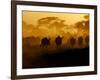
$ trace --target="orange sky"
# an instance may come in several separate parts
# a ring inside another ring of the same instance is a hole
[[[79,21],[84,20],[84,16],[88,14],[82,14],[68,13],[60,13],[46,12],[37,12],[27,11],[23,11],[23,19],[26,23],[36,25],[37,24],[37,20],[41,18],[48,17],[58,17],[63,20],[66,20],[66,24],[71,25]]]
[[[54,27],[50,28],[46,27],[48,26],[44,26],[40,27],[37,29],[36,24],[37,26],[37,21],[42,18],[49,17],[57,17],[62,20],[65,20],[65,23],[63,24],[69,25],[73,25],[77,22],[84,20],[85,20],[84,16],[88,15],[86,14],[82,14],[68,13],[60,13],[46,12],[37,12],[27,11],[23,11],[22,18],[23,16],[23,20],[25,23],[26,24],[22,23],[24,24],[23,27],[23,37],[35,36],[35,37],[39,36],[39,37],[43,36],[41,37],[45,36],[54,37],[57,35],[61,34],[62,33],[58,31],[57,28]],[[71,32],[75,33],[73,32],[77,32],[76,28],[75,30],[74,28],[73,31],[71,30],[73,29],[68,29],[66,28],[68,27],[62,27],[62,32],[66,33],[67,32],[69,31],[68,30],[70,31],[69,32]]]

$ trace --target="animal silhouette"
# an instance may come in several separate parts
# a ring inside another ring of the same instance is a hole
[[[83,45],[83,37],[81,36],[79,37],[78,38],[78,44],[79,46]]]
[[[62,39],[64,38],[59,36],[55,38],[55,42],[58,49],[59,46],[60,48],[62,44]]]
[[[89,36],[86,36],[85,39],[85,43],[88,44],[89,42]]]
[[[41,42],[40,46],[45,47],[47,48],[50,44],[50,39],[46,37],[44,37],[41,41]]]
[[[73,37],[71,37],[70,40],[70,45],[73,46],[76,44],[76,39]]]

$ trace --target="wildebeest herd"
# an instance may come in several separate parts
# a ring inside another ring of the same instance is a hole
[[[79,38],[70,37],[69,40],[69,42],[72,47],[77,44],[81,46],[82,45],[83,45],[85,41],[85,44],[88,44],[89,42],[89,36],[87,36],[84,38],[81,36],[77,37]],[[51,39],[47,37],[45,37],[41,39],[41,43],[40,46],[42,47],[46,47],[46,48],[51,45],[50,42]],[[55,43],[57,48],[61,47],[63,40],[64,37],[57,36],[55,39]]]
[[[86,65],[88,64],[89,48],[88,44],[89,42],[89,36],[67,36],[69,37],[63,36],[58,36],[51,38],[52,37],[35,38],[31,37],[33,38],[24,39],[23,48],[23,68],[37,68],[52,67],[73,66],[82,65]],[[86,44],[86,46],[83,45]],[[76,46],[79,45],[78,47]],[[78,53],[76,54],[73,53]],[[78,63],[79,62],[81,63]]]

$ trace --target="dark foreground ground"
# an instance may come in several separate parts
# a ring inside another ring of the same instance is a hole
[[[65,50],[67,49],[57,51],[57,52],[50,54],[50,52],[48,51],[45,52],[40,55],[34,56],[30,55],[32,56],[27,55],[30,53],[23,53],[23,68],[41,68],[56,67],[63,67],[78,66],[84,66],[89,65],[89,48],[85,48],[83,49],[75,49]]]

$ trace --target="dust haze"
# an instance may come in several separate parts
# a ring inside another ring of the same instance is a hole
[[[23,66],[24,68],[37,67],[41,67],[45,66],[47,67],[52,66],[52,61],[51,59],[54,59],[50,57],[51,63],[51,65],[48,65],[48,60],[45,60],[44,61],[43,56],[41,60],[41,56],[46,55],[53,55],[63,53],[69,54],[71,52],[68,50],[73,50],[77,51],[75,53],[82,52],[86,51],[84,52],[88,52],[89,49],[89,14],[67,13],[61,13],[37,12],[33,12],[23,11],[22,16],[22,30],[23,48]],[[53,65],[57,66],[57,60]],[[63,67],[66,64],[62,64]],[[85,51],[85,49],[88,49],[88,50]],[[59,64],[59,60],[58,58],[58,62]],[[66,61],[65,59],[63,62]],[[48,57],[44,58],[46,59]],[[72,51],[71,54],[73,53]],[[54,58],[56,59],[55,56]]]

